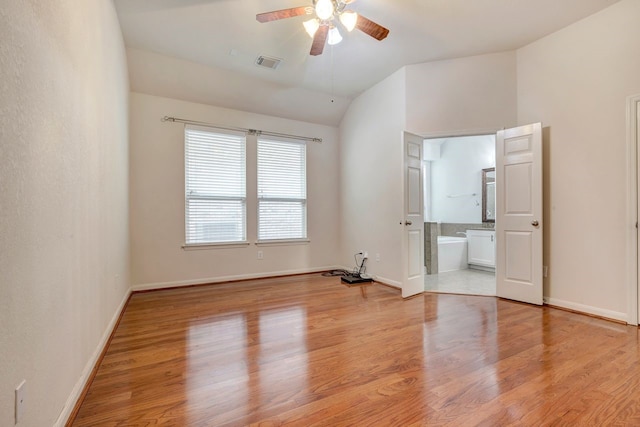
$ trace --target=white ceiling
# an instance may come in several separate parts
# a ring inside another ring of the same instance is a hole
[[[619,0],[356,0],[349,8],[390,29],[387,39],[378,41],[357,30],[343,35],[344,39],[339,45],[325,47],[324,55],[313,57],[309,55],[311,40],[304,31],[302,23],[307,18],[303,16],[262,24],[255,20],[256,13],[312,4],[312,0],[114,0],[127,46],[193,62],[270,85],[276,84],[284,87],[316,92],[344,98],[352,98],[405,65],[452,58],[516,49],[613,4]],[[276,71],[254,65],[259,55],[273,56],[284,60]]]

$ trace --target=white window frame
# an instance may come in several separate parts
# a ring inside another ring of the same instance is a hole
[[[244,246],[250,244],[247,240],[247,143],[246,134],[213,128],[191,125],[186,125],[184,137],[185,145],[184,149],[185,175],[185,240],[184,249],[195,249],[221,246],[225,247],[234,246]],[[243,170],[243,186],[244,194],[236,196],[224,196],[209,194],[193,194],[189,189],[188,131],[204,132],[215,135],[241,137],[242,141],[242,149],[244,157],[242,166]],[[194,200],[240,201],[242,205],[242,229],[240,239],[236,240],[216,240],[195,242],[190,240],[190,235],[189,228],[191,224],[191,216],[189,211],[190,201]]]
[[[301,243],[309,242],[308,235],[308,226],[307,219],[308,211],[307,206],[308,202],[307,189],[307,152],[305,142],[296,141],[290,141],[272,137],[265,137],[259,136],[257,139],[256,162],[257,176],[257,206],[256,210],[257,222],[257,245]],[[302,167],[303,192],[302,197],[280,197],[264,196],[260,194],[260,182],[261,176],[260,165],[261,161],[260,156],[260,145],[267,143],[287,145],[302,147]],[[289,236],[261,238],[261,231],[262,217],[260,213],[262,202],[271,202],[296,203],[300,204],[302,212],[300,224],[302,233],[296,237]]]

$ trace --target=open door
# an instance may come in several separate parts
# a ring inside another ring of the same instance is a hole
[[[424,292],[424,253],[423,178],[422,168],[423,150],[423,138],[406,132],[403,139],[404,147],[404,219],[401,223],[403,229],[403,251],[402,255],[404,274],[402,288],[402,297],[405,298]]]
[[[542,123],[537,123],[497,132],[496,149],[496,232],[497,237],[496,292],[499,297],[540,305],[543,303],[543,277],[542,254],[543,250],[542,197]]]

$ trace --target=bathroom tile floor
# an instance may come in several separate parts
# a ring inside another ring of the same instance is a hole
[[[471,269],[453,271],[430,275],[425,275],[425,291],[430,292],[448,293],[477,295],[485,295],[496,296],[496,284],[495,273]]]

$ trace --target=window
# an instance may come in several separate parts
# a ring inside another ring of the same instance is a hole
[[[246,242],[246,139],[244,134],[218,131],[190,126],[186,126],[185,131],[185,212],[186,245],[217,243]]]
[[[306,147],[303,143],[293,142],[287,142],[258,138],[258,241],[296,239],[307,239],[306,214]]]

